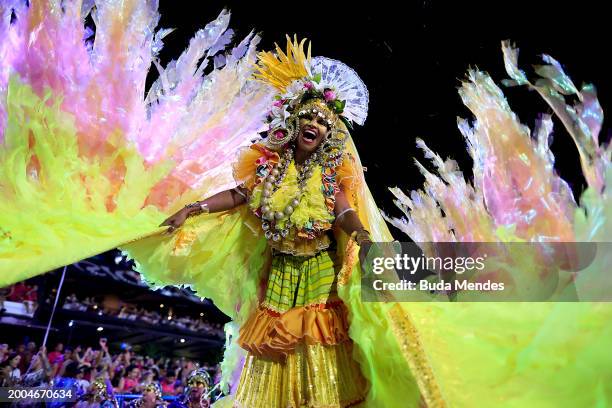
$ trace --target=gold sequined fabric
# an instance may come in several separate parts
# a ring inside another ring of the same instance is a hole
[[[412,372],[415,376],[418,386],[422,394],[423,401],[426,407],[431,408],[445,408],[448,406],[442,395],[440,388],[434,376],[433,371],[424,351],[417,330],[407,314],[403,311],[400,305],[398,303],[389,310],[389,316],[392,327],[396,337],[400,343],[400,348],[405,359],[408,363]]]
[[[319,344],[301,346],[285,360],[281,362],[249,355],[245,361],[234,403],[234,408],[342,408],[359,406],[366,396],[367,384],[352,356],[352,343],[348,341],[334,346],[326,346]]]

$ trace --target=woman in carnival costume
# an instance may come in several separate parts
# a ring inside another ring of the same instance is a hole
[[[241,327],[237,343],[248,352],[236,395],[236,406],[349,406],[365,400],[366,384],[352,355],[347,309],[337,293],[338,279],[342,279],[343,247],[338,249],[335,233],[353,237],[358,244],[370,243],[370,237],[355,209],[357,196],[364,187],[362,175],[346,145],[350,137],[345,123],[363,123],[367,112],[368,94],[366,87],[353,70],[340,62],[320,57],[312,59],[304,51],[304,41],[299,43],[288,41],[286,54],[279,48],[273,53],[260,53],[257,79],[275,87],[279,91],[270,109],[267,141],[254,144],[241,152],[234,166],[234,174],[239,186],[188,206],[164,222],[173,232],[189,215],[227,211],[246,204],[250,213],[245,220],[255,233],[267,238],[267,248],[261,256],[270,257],[264,296],[257,309]]]
[[[119,406],[118,402],[114,394],[109,380],[102,377],[97,377],[91,384],[88,392],[80,397],[74,406],[78,408],[118,408]]]
[[[200,368],[195,370],[188,376],[185,389],[184,389],[182,398],[170,404],[168,408],[207,408],[211,406],[211,399],[210,395],[211,391],[211,378],[206,369]]]
[[[163,408],[168,405],[162,398],[162,392],[161,387],[157,382],[153,382],[145,385],[142,391],[142,395],[141,397],[131,401],[127,405],[127,407],[132,408]]]
[[[339,407],[361,402],[365,407],[604,406],[612,397],[612,362],[607,352],[612,336],[612,309],[604,303],[536,303],[362,302],[357,252],[371,241],[392,241],[391,235],[370,194],[346,123],[366,120],[367,89],[350,68],[334,60],[310,57],[296,41],[274,54],[255,52],[259,37],[250,35],[232,49],[227,11],[196,34],[184,54],[164,68],[155,59],[169,30],[154,31],[159,17],[154,3],[136,0],[98,2],[1,2],[0,38],[1,67],[0,72],[0,287],[120,246],[152,285],[189,285],[233,319],[226,327],[227,346],[222,364],[225,385],[232,384],[231,396],[218,402],[248,407],[322,406]],[[563,94],[578,93],[560,73],[548,82],[537,81],[535,87],[553,102],[556,114],[578,115],[576,133],[591,129],[591,137],[576,137],[589,190],[582,208],[576,208],[552,167],[542,132],[536,145],[508,107],[500,90],[486,74],[473,72],[462,88],[462,97],[477,119],[473,128],[461,123],[474,159],[474,186],[465,182],[456,166],[427,151],[444,180],[427,173],[426,192],[406,196],[394,189],[408,221],[393,220],[417,242],[454,241],[525,241],[556,237],[561,241],[604,239],[609,212],[610,154],[596,143],[602,116],[589,89],[579,94],[585,108],[572,110],[552,91],[563,85]],[[517,84],[530,85],[515,64],[517,55],[505,48],[506,66]],[[146,94],[145,81],[152,62],[161,75]],[[95,40],[81,23],[90,11],[96,25]],[[558,64],[549,63],[545,73],[558,72]],[[157,228],[165,219],[171,234]],[[260,131],[268,131],[267,140],[258,140]],[[536,266],[527,271],[538,277]]]

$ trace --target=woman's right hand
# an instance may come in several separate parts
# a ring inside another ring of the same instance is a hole
[[[168,226],[166,233],[171,233],[182,226],[185,221],[188,217],[191,209],[186,207],[185,207],[174,214],[165,220],[160,224],[160,227],[164,226]]]

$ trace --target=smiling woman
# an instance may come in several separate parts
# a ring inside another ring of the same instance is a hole
[[[300,130],[297,141],[298,148],[297,153],[309,153],[315,150],[319,145],[323,139],[327,137],[330,131],[328,123],[321,116],[310,113],[301,114],[299,122]],[[303,162],[303,160],[298,160],[299,162]]]
[[[278,92],[268,118],[268,138],[243,150],[234,166],[234,174],[240,187],[216,195],[170,217],[164,224],[176,228],[193,212],[226,210],[246,202],[253,216],[259,219],[260,226],[253,225],[266,240],[271,258],[265,293],[257,308],[242,325],[237,343],[248,352],[236,392],[235,405],[239,407],[261,407],[312,406],[345,407],[360,403],[366,399],[367,383],[352,355],[353,345],[349,335],[348,311],[338,293],[338,282],[344,270],[354,267],[344,243],[350,235],[366,249],[370,237],[354,207],[362,193],[362,173],[353,156],[346,148],[350,138],[345,121],[364,122],[367,105],[367,90],[353,71],[339,62],[318,58],[313,61],[303,52],[304,43],[288,40],[286,55],[278,48],[276,54],[263,53],[259,55],[258,80],[276,87]],[[341,87],[328,73],[334,70],[347,72]],[[234,202],[228,198],[236,193],[241,196]],[[226,195],[226,206],[219,204]]]
[[[120,246],[136,263],[136,268],[151,286],[188,285],[233,319],[226,326],[227,347],[223,364],[225,401],[238,408],[343,407],[359,404],[369,408],[505,406],[605,406],[612,397],[611,310],[604,302],[523,303],[363,302],[358,259],[373,241],[389,242],[393,239],[370,193],[351,134],[353,124],[363,125],[368,114],[369,92],[360,78],[348,65],[323,57],[311,57],[303,42],[289,40],[286,48],[258,53],[259,36],[250,33],[233,48],[227,10],[193,36],[186,51],[165,66],[157,58],[168,30],[154,30],[160,18],[155,1],[135,0],[0,2],[0,39],[0,80],[0,287]],[[591,86],[579,91],[550,56],[535,70],[543,77],[531,83],[517,65],[518,51],[504,46],[504,64],[514,84],[535,88],[570,127],[589,188],[583,195],[585,205],[577,206],[564,181],[556,177],[548,140],[553,121],[547,117],[533,134],[520,122],[491,78],[472,70],[459,92],[477,120],[459,122],[474,161],[474,178],[465,178],[454,161],[445,161],[419,141],[439,176],[418,165],[427,181],[423,192],[393,191],[408,220],[389,220],[417,241],[529,241],[603,238],[609,224],[610,146],[598,146],[603,114]],[[324,15],[333,30],[317,30],[332,48],[351,42],[356,56],[380,67],[380,74],[370,76],[373,90],[388,79],[389,97],[377,96],[379,118],[369,135],[379,140],[363,139],[374,162],[393,163],[399,171],[384,174],[412,181],[404,166],[406,153],[389,135],[405,139],[424,132],[430,107],[444,105],[438,85],[451,91],[461,70],[450,72],[447,64],[420,58],[425,47],[437,57],[445,52],[419,33],[406,35],[405,13],[390,13],[386,7],[369,7],[387,16],[402,18],[389,42],[379,38],[387,56],[398,55],[404,60],[378,59],[341,24],[356,24],[348,15],[337,19]],[[473,28],[482,37],[482,28],[470,15],[457,19],[456,35]],[[445,34],[443,41],[461,52],[477,48]],[[582,289],[608,287],[578,279]],[[96,32],[82,27],[91,13]],[[314,27],[310,13],[300,14],[310,29]],[[146,77],[151,72],[159,76],[148,88]],[[418,64],[407,64],[404,57],[417,55]],[[342,13],[360,13],[360,9],[343,7]],[[405,53],[392,40],[409,44]],[[446,73],[451,83],[439,79],[442,68]],[[414,92],[418,81],[428,92]],[[507,13],[515,27],[517,13]],[[455,109],[448,103],[453,127]],[[293,17],[277,19],[294,25]]]

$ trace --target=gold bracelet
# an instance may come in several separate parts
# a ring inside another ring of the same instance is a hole
[[[353,231],[351,235],[351,239],[352,239],[360,246],[362,245],[364,241],[371,241],[370,232],[363,228],[362,229]]]
[[[208,214],[210,211],[207,204],[202,202],[196,202],[185,206],[190,209],[189,216],[204,214]]]

